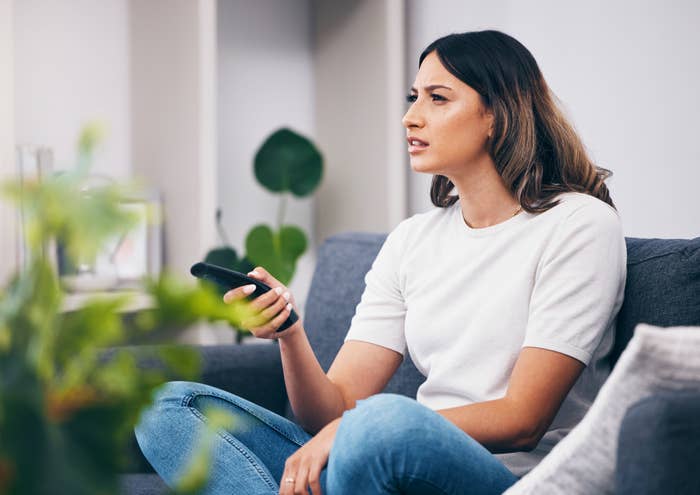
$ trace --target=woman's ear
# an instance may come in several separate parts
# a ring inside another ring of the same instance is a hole
[[[490,109],[483,106],[482,109],[482,116],[484,117],[487,128],[487,135],[488,139],[493,138],[495,117],[494,112]]]

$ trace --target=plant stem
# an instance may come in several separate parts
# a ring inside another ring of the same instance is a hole
[[[285,193],[282,193],[278,208],[277,223],[277,231],[279,232],[282,226],[282,224],[286,208],[286,204],[287,196]]]
[[[222,213],[221,208],[217,208],[216,217],[216,224],[218,233],[223,245],[231,246],[222,224]]]

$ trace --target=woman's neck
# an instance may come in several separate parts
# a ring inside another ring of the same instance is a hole
[[[486,165],[476,168],[472,168],[473,172],[459,177],[450,178],[457,190],[460,200],[462,215],[467,225],[473,228],[485,228],[505,221],[512,217],[519,207],[519,203],[505,185],[501,177],[497,172],[494,165]]]

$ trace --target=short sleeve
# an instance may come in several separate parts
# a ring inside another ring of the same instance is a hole
[[[595,351],[610,327],[622,304],[626,275],[626,246],[618,214],[605,204],[589,203],[576,209],[560,223],[545,250],[538,267],[530,303],[527,327],[523,346],[538,347],[556,351],[570,356],[588,365]]]
[[[400,281],[400,269],[402,254],[405,248],[407,233],[410,222],[410,218],[400,223],[387,237],[365,278],[366,285],[344,341],[357,340],[372,343],[388,348],[405,355],[406,347],[404,328],[406,309]]]

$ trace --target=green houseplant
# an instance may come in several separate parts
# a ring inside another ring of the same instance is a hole
[[[91,190],[89,196],[80,192],[89,171],[92,154],[101,136],[98,127],[88,126],[80,137],[78,165],[71,171],[36,182],[11,181],[3,184],[2,193],[24,209],[26,240],[30,250],[28,267],[15,275],[0,292],[0,494],[118,494],[117,472],[126,462],[124,450],[142,408],[149,404],[154,388],[168,378],[196,379],[199,367],[197,354],[187,347],[170,345],[149,346],[149,355],[161,364],[155,368],[142,368],[133,354],[119,344],[148,343],[165,339],[181,328],[200,319],[221,320],[235,325],[250,314],[247,304],[224,304],[216,290],[208,285],[186,284],[167,274],[144,283],[153,300],[153,307],[138,314],[131,325],[126,325],[120,314],[129,297],[93,298],[76,311],[62,312],[63,292],[43,248],[48,239],[60,238],[71,260],[90,259],[108,238],[134,225],[136,219],[119,207],[119,199],[127,194],[129,186],[113,185]],[[179,492],[193,492],[206,480],[208,451],[205,434],[200,449],[182,476]],[[229,424],[226,416],[214,411],[211,428]]]
[[[313,193],[321,182],[323,171],[323,160],[320,152],[309,139],[287,128],[282,128],[275,131],[265,140],[257,151],[254,160],[254,170],[257,181],[270,192],[280,195],[277,218],[277,224],[274,228],[264,224],[254,226],[248,233],[245,240],[245,254],[239,258],[235,249],[228,240],[221,225],[221,211],[217,212],[217,224],[223,245],[210,251],[206,256],[205,261],[246,273],[258,265],[263,266],[276,278],[286,285],[292,280],[298,260],[307,249],[308,242],[306,234],[297,226],[284,224],[287,194],[291,194],[297,197],[308,197]]]

